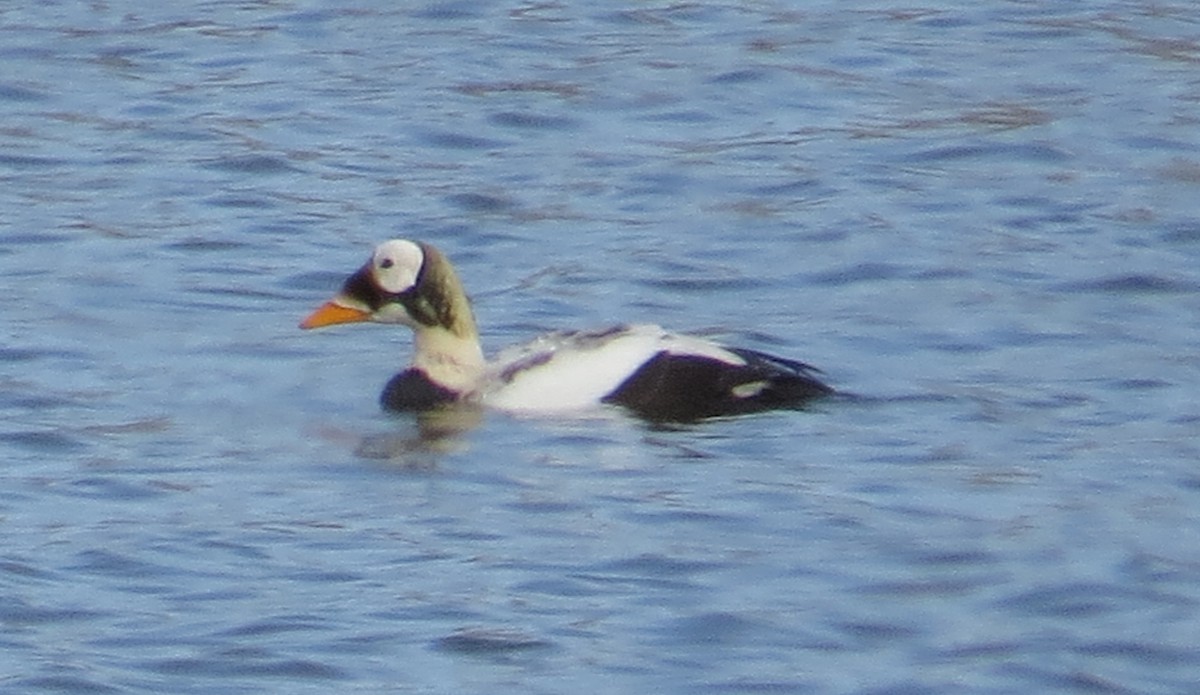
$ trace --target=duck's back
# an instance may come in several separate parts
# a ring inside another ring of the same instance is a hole
[[[669,333],[656,326],[637,325],[590,332],[553,333],[502,354],[491,370],[479,398],[489,406],[509,411],[547,413],[575,411],[606,403],[621,405],[650,420],[679,421],[798,405],[811,398],[832,392],[815,377],[810,366],[748,350],[728,349],[700,339]]]

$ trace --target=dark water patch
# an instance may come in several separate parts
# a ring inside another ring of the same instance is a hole
[[[1024,408],[1039,410],[1054,410],[1071,409],[1091,405],[1095,400],[1086,394],[1064,392],[1043,395],[1036,398],[1024,398],[1014,401],[1015,405]]]
[[[1073,650],[1080,654],[1108,659],[1120,659],[1150,666],[1169,666],[1194,663],[1196,658],[1195,647],[1177,647],[1160,644],[1135,641],[1119,641],[1100,641],[1077,646]]]
[[[907,276],[909,270],[896,264],[872,262],[873,263],[861,263],[810,276],[809,281],[819,285],[837,286],[894,279]]]
[[[234,250],[239,250],[252,247],[250,243],[246,242],[220,239],[206,239],[193,237],[184,240],[163,244],[163,248],[191,252],[222,252]]]
[[[1200,221],[1194,220],[1190,220],[1174,224],[1169,227],[1170,231],[1163,234],[1162,239],[1170,243],[1189,244],[1200,242]]]
[[[914,163],[926,163],[949,162],[963,160],[989,160],[1000,159],[1018,161],[1045,163],[1062,163],[1070,160],[1072,156],[1056,146],[1046,143],[1014,142],[1007,143],[986,142],[947,146],[939,146],[909,154],[905,160]]]
[[[997,205],[1028,210],[1068,210],[1074,212],[1083,212],[1095,206],[1087,206],[1079,204],[1067,204],[1047,196],[1022,194],[1020,195],[999,196],[994,201]]]
[[[956,280],[973,277],[974,273],[971,270],[959,267],[941,267],[917,271],[912,274],[912,278],[918,280]]]
[[[823,182],[816,178],[801,178],[779,183],[775,183],[754,187],[748,191],[754,194],[769,197],[783,197],[802,196],[825,186]]]
[[[714,84],[731,85],[752,83],[760,81],[768,77],[768,71],[762,68],[747,68],[720,73],[706,81]]]
[[[1129,295],[1182,294],[1200,292],[1200,282],[1170,278],[1152,274],[1130,274],[1105,277],[1061,284],[1056,287],[1059,291]]]
[[[114,475],[112,476],[84,478],[72,481],[60,490],[64,495],[101,500],[123,501],[127,502],[155,498],[168,494],[168,491],[154,485],[150,485],[143,481],[131,482]]]
[[[600,565],[596,569],[605,571],[627,573],[651,577],[678,577],[704,573],[727,567],[726,563],[680,560],[656,554],[644,554]]]
[[[313,616],[301,615],[293,616],[278,616],[229,629],[221,634],[232,637],[259,637],[276,634],[303,631],[326,631],[331,629],[326,620]]]
[[[334,654],[364,655],[369,654],[392,654],[392,645],[398,641],[407,641],[407,637],[393,632],[380,631],[376,632],[361,633],[327,642],[321,648],[322,652]]]
[[[625,572],[598,572],[596,573],[580,573],[576,575],[579,579],[591,582],[611,593],[634,595],[642,591],[679,592],[688,592],[698,589],[698,585],[686,579],[679,579],[668,577],[657,577]]]
[[[1004,218],[1002,226],[1008,230],[1033,231],[1043,229],[1049,226],[1059,227],[1063,233],[1080,234],[1092,234],[1096,228],[1089,226],[1079,226],[1078,223],[1083,219],[1080,215],[1069,212],[1047,212],[1039,215],[1028,215]]]
[[[49,169],[66,166],[71,163],[68,159],[30,155],[5,154],[0,153],[0,166],[5,166],[15,169]]]
[[[290,173],[298,171],[288,160],[280,156],[262,155],[243,155],[245,156],[222,157],[208,160],[201,163],[202,168],[243,174],[268,175]]]
[[[482,82],[464,83],[451,88],[455,91],[472,96],[486,96],[498,93],[542,93],[562,97],[571,97],[580,95],[583,90],[579,84],[548,81],[503,81],[501,82]]]
[[[830,624],[836,631],[848,637],[856,643],[864,643],[875,644],[914,639],[921,635],[921,631],[914,627],[893,622],[875,621],[846,621]]]
[[[559,500],[522,500],[505,506],[507,508],[530,514],[562,514],[585,509],[586,507],[576,502],[570,502]]]
[[[482,656],[497,655],[543,649],[553,646],[552,642],[528,633],[516,630],[503,628],[465,628],[434,641],[433,647],[441,651]]]
[[[725,647],[745,643],[758,633],[762,633],[766,626],[734,613],[724,612],[710,612],[671,621],[665,626],[658,629],[666,643],[690,646]]]
[[[470,192],[472,193],[460,193],[447,196],[446,200],[457,207],[472,213],[497,213],[511,210],[517,206],[512,199],[505,196]]]
[[[666,510],[630,513],[629,517],[651,525],[662,525],[669,526],[679,523],[698,523],[717,524],[727,529],[737,526],[746,526],[748,519],[729,513],[724,513],[694,509],[670,509]],[[685,453],[676,457],[694,459],[689,454]],[[751,528],[756,524],[750,523]]]
[[[126,115],[140,118],[153,119],[163,119],[178,111],[177,107],[160,103],[145,103],[131,106],[123,112]]]
[[[1033,24],[1031,25],[1023,25],[1018,29],[989,31],[990,36],[996,38],[1010,39],[1018,41],[1059,41],[1066,42],[1081,35],[1080,28],[1049,24]]]
[[[8,348],[0,348],[0,362],[16,363],[19,362],[27,362],[46,357],[60,357],[65,356],[57,351],[38,349]],[[71,355],[77,358],[78,355]]]
[[[1156,555],[1146,552],[1139,552],[1122,564],[1121,570],[1131,581],[1140,583],[1165,581],[1186,583],[1191,586],[1200,579],[1200,562],[1184,561],[1168,557]]]
[[[62,243],[72,242],[75,237],[47,232],[19,232],[13,231],[0,236],[0,246],[17,248],[23,246]]]
[[[506,111],[491,115],[488,119],[493,124],[504,127],[537,130],[564,130],[578,127],[578,121],[569,117],[553,116],[528,112],[520,112]]]
[[[970,109],[961,113],[957,118],[962,122],[969,125],[980,125],[1000,129],[1012,129],[1045,124],[1053,121],[1055,117],[1050,112],[1023,104],[1009,104],[999,103],[976,109]]]
[[[146,128],[139,131],[139,136],[148,140],[158,140],[170,142],[180,142],[184,143],[207,142],[219,140],[219,137],[206,130],[191,130],[166,127],[168,128]]]
[[[47,100],[50,95],[44,91],[13,84],[0,84],[0,101],[17,102],[37,102]]]
[[[638,284],[654,289],[676,292],[715,292],[724,291],[747,290],[763,286],[766,281],[751,277],[735,277],[701,278],[692,277],[680,278],[661,278],[654,278],[638,279]]]
[[[1159,151],[1175,154],[1196,151],[1197,145],[1193,140],[1185,140],[1159,135],[1138,134],[1134,136],[1118,139],[1118,141],[1138,150]]]
[[[1062,670],[1056,670],[1031,666],[1024,663],[1010,663],[1001,667],[1000,674],[1005,678],[1005,682],[1032,682],[1037,692],[1074,692],[1101,695],[1133,695],[1144,691],[1128,688],[1119,683],[1079,668]]]
[[[34,693],[69,693],[74,694],[99,693],[122,693],[129,692],[121,688],[106,685],[96,680],[77,676],[59,675],[12,679],[2,679],[15,689],[11,692]]]
[[[915,20],[915,23],[927,27],[937,29],[958,29],[979,24],[979,19],[965,15],[939,11],[933,11],[929,16]]]
[[[629,177],[631,185],[625,189],[624,196],[629,197],[675,195],[688,188],[693,182],[686,173],[676,170],[641,171]]]
[[[880,582],[857,587],[855,591],[866,595],[885,596],[900,599],[915,597],[943,597],[948,598],[972,594],[980,589],[1003,581],[1002,577],[980,575],[975,578],[965,576],[939,579],[925,578],[906,581]]]
[[[339,668],[316,661],[300,659],[275,658],[262,655],[249,655],[240,651],[234,650],[206,657],[167,659],[145,663],[147,669],[167,675],[176,676],[219,678],[239,677],[284,678],[302,680],[343,680],[348,675]]]
[[[998,601],[1000,607],[1025,615],[1052,618],[1082,618],[1101,617],[1112,613],[1144,610],[1149,606],[1190,606],[1192,602],[1181,597],[1163,593],[1120,586],[1090,583],[1071,583],[1026,591]]]
[[[696,124],[712,122],[714,118],[711,114],[700,111],[672,109],[674,110],[660,111],[639,116],[636,120],[653,123],[682,124]],[[735,143],[714,143],[710,142],[681,144],[677,143],[663,143],[667,146],[690,152],[704,152],[741,147],[745,145],[739,141]]]
[[[498,140],[469,134],[445,131],[431,131],[423,133],[420,140],[431,146],[448,149],[463,150],[489,150],[501,148],[505,144]]]
[[[707,681],[689,685],[687,692],[700,693],[763,694],[768,695],[777,694],[797,695],[807,693],[818,693],[823,692],[827,689],[815,682],[792,680],[776,680],[737,679],[721,681]],[[921,695],[929,695],[929,690],[921,690]]]
[[[1160,179],[1194,185],[1200,182],[1200,163],[1190,159],[1176,158],[1169,164],[1160,168],[1157,172]]]
[[[293,222],[279,221],[253,223],[243,228],[251,233],[277,237],[282,240],[289,240],[301,237],[310,230],[310,225],[300,221]]]
[[[580,597],[595,596],[599,594],[595,586],[588,582],[573,578],[549,578],[529,581],[518,584],[515,588],[520,594],[539,594],[560,597]]]
[[[277,205],[272,201],[262,197],[253,197],[244,195],[228,194],[216,196],[204,200],[204,204],[216,207],[246,209],[265,209],[277,207]]]
[[[18,597],[8,596],[0,602],[0,623],[7,626],[55,624],[90,620],[104,616],[100,612],[79,608],[69,608],[59,607],[47,608],[31,605]]]
[[[632,30],[647,27],[679,26],[677,23],[694,22],[702,24],[706,21],[717,21],[722,14],[721,10],[694,3],[681,3],[601,13],[594,16],[595,20],[621,25],[629,25]]]
[[[258,590],[254,585],[247,585],[207,591],[193,592],[179,591],[163,596],[158,600],[172,603],[180,612],[186,613],[190,612],[200,605],[208,604],[221,605],[252,599],[260,594]],[[158,639],[139,634],[107,638],[97,643],[111,643],[115,645],[142,646],[153,643]],[[261,560],[266,558],[252,558],[257,560]]]
[[[23,559],[10,558],[0,560],[0,573],[17,577],[45,580],[52,578],[54,575],[42,568]]]
[[[468,622],[479,622],[481,617],[478,611],[467,609],[457,605],[444,603],[420,601],[405,604],[399,608],[371,612],[371,616],[391,625],[404,625],[416,623],[436,623],[443,624],[447,622],[463,623]]]
[[[142,560],[115,551],[94,549],[79,552],[76,556],[76,562],[71,566],[72,570],[88,574],[102,575],[120,578],[145,580],[151,577],[162,577],[178,574],[176,569]]]
[[[35,452],[60,454],[80,450],[86,448],[86,443],[58,431],[31,431],[0,433],[0,441],[27,449]]]
[[[492,533],[481,531],[455,531],[442,531],[438,535],[445,538],[457,541],[474,541],[478,542],[503,540],[505,536],[501,534]]]
[[[959,340],[944,341],[939,337],[937,340],[926,343],[927,348],[942,352],[956,354],[962,354],[983,353],[992,350],[993,346],[985,342],[970,342]]]
[[[364,574],[347,570],[302,570],[286,574],[289,580],[322,584],[342,584],[359,582],[364,579]],[[344,547],[339,544],[333,544],[339,548]]]
[[[223,540],[205,540],[198,543],[199,547],[212,549],[224,553],[230,553],[238,557],[249,560],[258,561],[263,561],[269,558],[270,554],[260,546]]]
[[[1012,657],[1020,653],[1025,645],[1011,641],[982,641],[961,644],[938,650],[938,656],[944,659],[952,660],[973,659],[998,659],[1004,657]]]
[[[169,417],[152,417],[143,419],[107,424],[99,424],[82,426],[79,431],[90,434],[106,436],[155,433],[166,431],[173,426],[173,420]]]
[[[445,21],[454,21],[473,18],[481,16],[482,6],[473,1],[460,0],[456,1],[440,2],[431,3],[410,12],[409,16],[415,19]]]
[[[1148,391],[1157,390],[1170,387],[1174,385],[1170,382],[1158,379],[1148,378],[1127,378],[1108,381],[1107,384],[1111,389],[1122,391]]]
[[[895,548],[896,555],[909,562],[924,567],[950,568],[960,571],[966,567],[990,566],[999,563],[999,558],[992,553],[973,549],[933,549],[923,546]]]

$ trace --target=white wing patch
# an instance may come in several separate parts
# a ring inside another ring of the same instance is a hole
[[[488,406],[516,412],[549,412],[577,410],[593,407],[659,352],[699,355],[737,366],[746,364],[739,356],[702,339],[668,333],[658,326],[636,325],[591,332],[552,333],[502,353],[490,368],[479,398]]]
[[[758,395],[768,386],[768,382],[763,380],[748,382],[733,386],[730,391],[733,396],[740,399],[750,398]]]

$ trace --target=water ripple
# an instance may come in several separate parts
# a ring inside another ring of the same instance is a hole
[[[1059,286],[1060,291],[1079,292],[1089,292],[1119,294],[1170,294],[1193,293],[1200,291],[1200,282],[1167,277],[1153,274],[1130,274],[1104,277],[1068,283]]]
[[[553,643],[538,637],[517,630],[496,628],[464,628],[450,635],[437,639],[434,644],[436,648],[450,652],[487,656],[501,655],[514,652],[520,652],[550,647]]]

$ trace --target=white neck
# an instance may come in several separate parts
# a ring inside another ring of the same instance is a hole
[[[413,366],[423,371],[435,383],[461,394],[469,394],[476,390],[484,371],[485,361],[476,332],[471,331],[465,336],[459,336],[444,328],[421,326],[414,330],[414,349]]]

